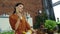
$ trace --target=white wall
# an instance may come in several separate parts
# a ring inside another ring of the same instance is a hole
[[[7,18],[0,18],[0,27],[2,31],[7,31],[12,30],[9,23],[9,19]]]

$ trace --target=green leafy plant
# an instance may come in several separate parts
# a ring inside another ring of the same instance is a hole
[[[0,33],[1,34],[14,34],[14,31],[8,31]]]
[[[45,28],[47,28],[49,30],[53,30],[56,26],[57,25],[55,21],[51,20],[46,20],[45,24]]]
[[[56,23],[59,24],[60,24],[60,20],[59,22]]]
[[[41,14],[37,14],[39,15],[35,16],[35,22],[33,28],[36,29],[40,28],[40,25],[43,24],[44,24],[45,20],[48,19],[46,13],[44,12]]]
[[[41,15],[37,15],[35,18],[36,23],[35,21],[34,25],[34,29],[38,29],[39,28],[41,23],[43,23],[43,19],[44,20],[42,16]]]
[[[58,28],[59,28],[58,32],[60,32],[60,20],[58,23],[57,21]]]

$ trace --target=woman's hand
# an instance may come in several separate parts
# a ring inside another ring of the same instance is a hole
[[[16,24],[15,25],[15,29],[16,31],[18,27],[20,22],[20,19],[18,19]]]
[[[18,15],[19,19],[23,19],[22,18],[21,14],[19,17]]]

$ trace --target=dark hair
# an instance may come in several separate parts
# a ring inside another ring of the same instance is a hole
[[[16,7],[20,5],[24,5],[21,3],[17,3],[14,8],[14,10],[13,14],[16,13]]]

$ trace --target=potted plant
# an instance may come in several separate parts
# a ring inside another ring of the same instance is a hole
[[[53,34],[53,30],[56,26],[57,25],[55,21],[51,20],[46,20],[45,23],[45,28],[47,28],[47,30],[48,34]]]
[[[58,29],[59,27],[58,32],[59,34],[60,32],[60,21],[58,23],[57,21]]]

